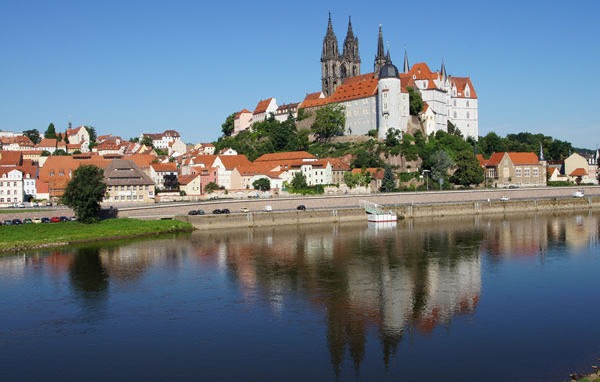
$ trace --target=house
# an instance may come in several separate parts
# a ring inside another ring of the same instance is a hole
[[[43,151],[47,151],[51,154],[55,152],[57,149],[57,139],[43,138],[35,147],[36,150]]]
[[[107,166],[104,172],[104,180],[107,186],[104,202],[111,203],[153,203],[155,196],[155,186],[154,181],[131,160],[121,159],[113,159]]]
[[[269,115],[275,113],[277,109],[277,106],[275,98],[269,98],[264,100],[260,100],[257,105],[252,114],[252,124],[266,120]]]
[[[588,160],[578,153],[574,153],[567,157],[564,161],[563,169],[562,173],[567,177],[568,181],[578,184],[593,184],[598,181],[594,176],[590,177],[590,164]]]
[[[294,120],[297,119],[298,114],[298,110],[300,103],[299,102],[295,103],[284,104],[278,107],[274,113],[274,117],[277,121],[282,122],[286,121],[291,116]]]
[[[187,151],[187,146],[180,138],[176,138],[176,139],[168,144],[168,155],[171,157],[184,155]]]
[[[211,167],[217,168],[218,176],[217,174],[218,185],[223,187],[226,189],[232,189],[231,178],[232,173],[235,168],[241,166],[247,166],[251,164],[245,155],[218,155],[214,161]]]
[[[383,182],[384,174],[384,170],[380,168],[368,168],[364,169],[356,168],[351,170],[352,174],[360,174],[364,171],[368,172],[371,177],[371,181],[369,185],[369,190],[372,192],[376,192],[380,190],[382,186]]]
[[[0,137],[0,147],[4,151],[15,151],[32,150],[35,146],[29,137],[21,135],[15,135],[17,136]]]
[[[285,152],[266,154],[256,159],[254,163],[268,163],[271,167],[272,171],[282,171],[281,176],[285,182],[290,183],[297,172],[302,172],[306,178],[308,186],[317,185],[332,184],[332,167],[329,161],[325,160],[320,160],[310,153],[303,151],[297,151],[295,152]]]
[[[66,132],[67,138],[69,144],[74,144],[79,145],[80,152],[89,152],[89,147],[92,142],[90,140],[90,134],[85,126],[80,126],[75,128],[68,128]]]
[[[15,167],[0,167],[0,207],[6,207],[11,206],[14,204],[23,202],[23,198],[24,194],[23,189],[23,172]]]
[[[331,182],[333,184],[342,185],[340,184],[345,184],[344,176],[347,172],[351,170],[349,163],[345,160],[341,158],[326,158],[322,159],[329,162],[331,166],[332,171],[332,175]]]
[[[178,171],[175,163],[150,163],[150,176],[156,186],[156,190],[163,189],[173,187],[173,183],[177,181]]]
[[[253,113],[246,109],[244,109],[235,114],[234,123],[234,129],[232,133],[233,137],[242,131],[247,130],[251,125],[252,121]]]
[[[259,163],[255,162],[248,165],[242,165],[235,168],[231,175],[231,185],[232,189],[254,189],[253,183],[258,179],[265,178],[269,180],[271,189],[279,189],[283,188],[283,182],[285,180],[281,177],[282,171],[273,171],[272,166],[268,163]]]
[[[516,187],[537,187],[546,186],[546,168],[543,162],[540,162],[536,154],[532,152],[506,152],[502,153],[493,153],[489,159],[485,159],[480,155],[476,156],[484,170],[484,177],[486,186],[501,188]]]
[[[197,196],[201,195],[202,191],[202,179],[200,174],[196,174],[194,175],[183,175],[179,176],[179,183],[180,191],[185,193],[185,195],[190,196]]]
[[[154,148],[164,150],[168,150],[169,143],[174,141],[178,138],[180,138],[180,134],[174,130],[166,130],[162,133],[142,133],[140,137],[140,141],[147,137],[151,139],[153,144]]]

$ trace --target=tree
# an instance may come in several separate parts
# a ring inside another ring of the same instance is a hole
[[[147,147],[154,147],[152,138],[149,136],[143,136],[143,137],[140,142],[143,145]]]
[[[263,191],[267,191],[271,189],[270,179],[266,178],[261,178],[256,180],[252,183],[253,188],[257,190]]]
[[[223,136],[227,136],[225,137],[231,136],[234,130],[234,126],[235,118],[237,113],[234,112],[227,117],[225,121],[221,126],[223,134]]]
[[[448,134],[460,137],[460,138],[464,138],[463,137],[462,133],[459,128],[457,128],[449,119],[447,122],[447,130]]]
[[[384,171],[384,175],[382,181],[382,185],[380,191],[383,192],[391,192],[394,190],[395,186],[395,181],[393,172],[390,166],[386,164]]]
[[[219,189],[219,186],[214,182],[209,182],[204,188],[204,192],[206,193],[210,193],[215,191]]]
[[[32,130],[27,130],[23,131],[23,135],[29,138],[34,144],[38,144],[41,140],[39,131],[36,129],[30,129]]]
[[[106,186],[104,182],[104,170],[94,165],[82,165],[74,171],[73,177],[67,185],[62,198],[63,203],[73,209],[79,221],[87,224],[97,222],[100,210],[100,203],[105,196]]]
[[[466,187],[482,183],[484,179],[484,172],[472,151],[466,150],[458,153],[456,160],[456,165],[457,169],[450,179],[452,183]]]
[[[420,92],[412,87],[407,87],[407,88],[409,95],[409,114],[417,117],[422,110],[424,105]]]
[[[96,144],[97,137],[96,130],[93,126],[84,126],[88,133],[90,138],[89,147],[91,148],[97,145]]]
[[[335,136],[342,135],[344,131],[345,119],[344,106],[337,104],[329,104],[317,110],[316,113],[315,120],[312,125],[311,128],[320,142],[327,142],[331,138]]]
[[[298,171],[294,176],[291,182],[291,185],[292,189],[297,190],[303,189],[307,187],[307,183],[305,175],[300,171]]]
[[[47,129],[44,134],[44,138],[51,139],[57,139],[55,127],[53,123],[50,123]]]
[[[360,180],[360,174],[355,174],[349,171],[344,173],[344,182],[349,188],[353,188],[357,186],[359,184]]]
[[[166,190],[174,190],[178,188],[179,186],[178,179],[177,181],[177,176],[173,174],[167,174],[163,176],[163,183]]]
[[[433,180],[438,181],[441,179],[446,179],[448,175],[449,168],[453,167],[454,163],[451,158],[447,152],[443,150],[440,150],[433,153],[430,159],[431,165],[431,176]]]

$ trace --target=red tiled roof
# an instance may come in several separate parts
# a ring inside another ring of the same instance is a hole
[[[474,87],[469,77],[452,77],[449,79],[453,82],[457,89],[457,97],[464,98],[476,99],[477,97]],[[470,96],[468,97],[465,96],[465,89],[468,84],[470,91]]]
[[[241,114],[251,114],[252,112],[248,111],[250,110],[244,109],[242,110],[237,113],[236,112],[235,119],[236,119],[240,118]]]
[[[151,163],[150,166],[157,172],[177,172],[177,168],[175,163]]]
[[[508,152],[509,157],[514,165],[528,165],[530,164],[535,165],[539,165],[539,160],[536,154],[532,152]]]
[[[268,107],[270,103],[273,98],[269,98],[264,100],[259,101],[253,113],[254,114],[258,114],[266,112]]]
[[[22,161],[22,153],[19,151],[0,151],[0,166],[16,166],[21,165]]]
[[[256,159],[255,162],[277,161],[286,160],[309,159],[317,159],[315,156],[305,151],[295,151],[293,152],[284,152],[265,154]]]
[[[322,93],[320,90],[319,92],[318,92],[307,94],[304,100],[305,101],[314,100],[318,99],[323,98]]]
[[[226,169],[231,170],[237,167],[242,166],[248,165],[251,163],[247,158],[245,155],[221,155],[217,157],[221,160]]]
[[[576,177],[583,176],[587,176],[588,174],[588,173],[585,169],[581,168],[577,168],[569,174],[569,176]]]
[[[53,139],[43,138],[38,145],[35,146],[40,147],[56,147],[57,143],[57,139]]]
[[[190,183],[196,178],[200,176],[199,174],[195,174],[193,175],[182,175],[178,177],[178,180],[179,184],[184,185],[186,185]]]

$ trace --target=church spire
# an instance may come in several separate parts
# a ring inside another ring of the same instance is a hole
[[[442,58],[442,62],[440,72],[442,77],[442,81],[444,81],[445,82],[447,78],[447,74],[444,61]]]
[[[380,70],[383,65],[385,65],[386,61],[384,46],[384,43],[381,24],[380,23],[379,28],[378,43],[377,54],[375,58],[374,66],[374,70],[375,74],[379,73]]]
[[[321,59],[335,58],[339,57],[339,53],[337,39],[333,30],[331,18],[331,13],[329,13],[327,31],[324,39],[322,55]]]
[[[405,48],[404,61],[403,73],[407,73],[411,70],[410,69],[408,58],[407,51]]]
[[[358,47],[358,38],[354,36],[352,28],[351,18],[349,16],[348,29],[347,34],[344,42],[343,51],[342,55],[345,60],[352,63],[360,63],[360,59]]]

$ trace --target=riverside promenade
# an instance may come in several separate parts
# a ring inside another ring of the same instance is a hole
[[[562,211],[564,212],[592,210],[600,209],[600,186],[580,187],[503,189],[425,192],[379,193],[372,194],[292,197],[277,197],[265,199],[227,199],[188,203],[173,203],[140,207],[119,207],[119,217],[129,217],[146,219],[161,218],[174,218],[190,222],[198,229],[212,229],[293,224],[312,224],[328,222],[366,221],[364,211],[358,207],[361,200],[367,200],[384,206],[395,211],[402,218],[419,218],[470,215],[509,214]],[[190,209],[202,209],[207,214],[202,216],[187,216]],[[228,215],[213,215],[212,210],[228,208],[232,213]],[[581,188],[586,196],[578,199],[572,195]],[[295,208],[301,204],[306,207],[306,211],[299,211]],[[271,206],[272,212],[265,212],[265,206]],[[250,212],[240,213],[241,208],[247,208]]]

